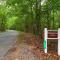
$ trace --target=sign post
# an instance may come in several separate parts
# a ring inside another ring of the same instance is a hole
[[[60,27],[58,30],[58,55],[60,55]]]
[[[44,31],[44,52],[47,53],[47,36],[48,32],[47,34],[47,28],[45,28]]]
[[[57,29],[59,30],[47,30],[47,28],[45,28],[44,31],[44,52],[47,53],[47,42],[48,38],[50,41],[51,39],[54,40],[58,40],[58,47],[57,50],[58,48],[57,52],[58,50],[58,55],[60,55],[60,28]],[[53,33],[49,33],[50,31],[51,32]],[[54,31],[55,34],[53,34]],[[49,35],[49,34],[50,34],[50,38]],[[55,33],[56,32],[58,33]],[[52,39],[52,37],[53,37],[53,38]]]

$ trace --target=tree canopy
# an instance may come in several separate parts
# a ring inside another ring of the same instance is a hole
[[[4,30],[3,31],[7,29],[12,29],[21,31],[34,33],[41,34],[42,33],[44,28],[47,27],[49,29],[56,29],[60,27],[60,0],[1,0],[0,5],[0,30]]]

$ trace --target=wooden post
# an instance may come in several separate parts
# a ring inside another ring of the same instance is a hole
[[[60,55],[60,27],[58,30],[58,55]]]
[[[47,37],[48,33],[47,28],[45,28],[44,31],[44,43],[45,49],[44,47],[44,52],[47,53],[47,39],[48,35]]]

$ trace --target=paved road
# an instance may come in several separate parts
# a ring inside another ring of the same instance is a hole
[[[18,33],[17,31],[10,30],[2,33],[0,33],[0,60],[4,60],[3,59],[4,56],[7,52],[12,46],[16,40]]]

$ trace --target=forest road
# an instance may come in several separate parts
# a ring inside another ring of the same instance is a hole
[[[4,60],[3,59],[4,56],[13,45],[14,44],[19,33],[17,31],[11,30],[7,30],[6,32],[0,33],[0,60]]]

